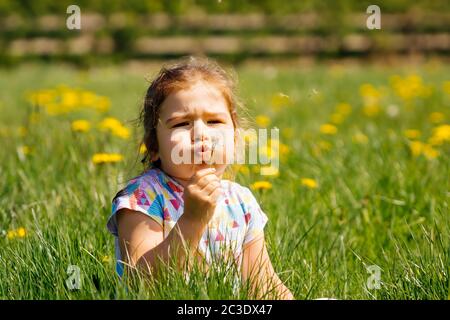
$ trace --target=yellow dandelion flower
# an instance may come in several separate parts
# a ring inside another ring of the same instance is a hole
[[[255,120],[258,126],[265,128],[266,127],[270,125],[271,121],[269,117],[264,115],[260,115],[256,116]]]
[[[337,127],[331,124],[324,124],[320,126],[320,132],[324,134],[331,135],[333,135],[337,133]]]
[[[306,188],[314,189],[318,187],[316,180],[309,178],[301,178],[301,183],[302,185],[308,187]]]
[[[435,123],[435,124],[443,122],[445,119],[445,115],[443,113],[439,112],[431,112],[429,116],[429,120],[431,123]]]
[[[15,230],[9,230],[7,233],[7,237],[8,239],[12,239],[16,237],[17,235],[17,231]]]
[[[62,108],[61,105],[56,103],[49,103],[45,105],[45,110],[48,115],[52,115],[52,116],[60,114],[64,112],[63,106]]]
[[[439,145],[445,142],[449,142],[450,140],[450,125],[446,124],[437,127],[433,129],[433,133],[431,138],[429,139],[429,143],[433,145]]]
[[[250,170],[248,166],[239,166],[239,167],[238,171],[244,175],[247,176],[249,176],[250,172]]]
[[[43,106],[48,103],[52,102],[55,99],[56,93],[54,90],[37,90],[39,91],[35,91],[28,93],[26,97],[28,101],[29,102],[33,105],[39,106]]]
[[[123,139],[128,139],[130,135],[130,133],[129,129],[123,126],[119,127],[115,127],[113,130],[112,128],[112,134],[119,137]]]
[[[437,146],[442,144],[442,141],[437,138],[433,136],[431,136],[427,141],[428,144],[432,146]]]
[[[426,144],[424,144],[423,147],[422,152],[425,157],[429,159],[434,159],[439,156],[439,151],[435,149],[430,145]]]
[[[122,125],[122,124],[118,119],[111,117],[107,117],[100,122],[99,125],[100,130],[107,131],[109,131],[114,135],[124,139],[128,139],[130,135],[130,133],[129,129]]]
[[[433,148],[431,145],[423,143],[419,141],[411,141],[410,143],[410,147],[412,154],[416,157],[422,155],[429,159],[433,159],[439,156],[439,151]]]
[[[365,144],[368,142],[368,138],[365,134],[358,132],[352,136],[352,140],[354,143]]]
[[[422,153],[424,144],[422,142],[418,141],[411,141],[409,144],[412,155],[417,157],[418,156]]]
[[[110,263],[111,261],[111,257],[107,255],[104,255],[102,258],[102,262],[105,263]]]
[[[22,238],[26,236],[26,229],[22,227],[21,227],[16,230],[17,234],[18,237]]]
[[[139,150],[140,154],[144,154],[147,150],[146,146],[143,142],[140,146]]]
[[[270,182],[266,181],[257,181],[254,183],[250,185],[251,189],[256,190],[267,190],[272,188],[272,184]]]
[[[373,96],[378,97],[380,96],[380,92],[371,84],[369,83],[365,83],[361,85],[359,89],[361,97],[362,96]]]
[[[71,123],[71,127],[72,131],[77,132],[85,132],[89,131],[90,127],[91,126],[89,121],[85,120],[76,120]]]
[[[95,164],[114,163],[122,161],[124,157],[123,156],[123,155],[115,153],[95,153],[92,158],[92,162]]]
[[[61,105],[68,110],[69,110],[78,105],[80,101],[79,102],[79,98],[78,93],[72,90],[68,90],[68,91],[63,92],[61,96]]]
[[[371,84],[367,83],[361,85],[359,90],[362,97],[364,101],[364,105],[367,106],[371,106],[376,105],[378,104],[381,97],[381,91],[380,91]]]
[[[34,105],[37,105],[45,108],[46,112],[51,115],[55,115],[72,112],[82,108],[89,107],[95,109],[96,111],[103,112],[109,109],[111,103],[108,97],[99,96],[92,92],[70,87],[63,85],[59,85],[55,89],[43,90],[32,92],[27,95],[27,100]]]
[[[260,174],[266,176],[278,176],[279,174],[279,169],[275,167],[271,166],[267,166],[265,167],[261,167],[260,170]]]
[[[108,118],[104,118],[99,124],[99,128],[103,130],[108,130],[106,129],[112,130],[117,127],[121,127],[122,125],[122,123],[117,119],[113,117],[106,117]]]
[[[413,74],[403,78],[397,75],[391,76],[390,81],[391,85],[395,92],[398,96],[405,100],[409,100],[418,97],[426,97],[432,94],[432,90],[430,86],[425,86],[421,77],[417,75]]]
[[[404,136],[408,138],[409,139],[416,139],[420,137],[421,136],[421,132],[419,130],[413,129],[408,129],[403,132]]]

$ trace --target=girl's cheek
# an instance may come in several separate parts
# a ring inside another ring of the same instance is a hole
[[[191,142],[190,132],[186,130],[178,130],[180,131],[173,132],[170,137],[169,142],[171,146],[172,147],[176,147],[185,146],[190,148]]]
[[[228,148],[234,148],[234,143],[235,137],[234,132],[231,132],[227,131],[226,139],[225,144]]]
[[[190,141],[190,131],[186,130],[183,130],[179,129],[181,130],[176,130],[172,132],[169,139],[171,144],[185,143],[186,141]]]

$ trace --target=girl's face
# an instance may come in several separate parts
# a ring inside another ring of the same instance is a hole
[[[203,81],[198,81],[189,88],[172,92],[162,103],[157,127],[158,153],[154,156],[153,160],[161,159],[161,169],[185,186],[190,178],[197,170],[212,166],[216,168],[216,174],[221,177],[227,165],[226,157],[231,156],[226,152],[234,154],[234,127],[227,103],[222,94],[216,87]],[[211,151],[214,146],[214,159],[219,159],[217,163],[211,162]],[[180,154],[187,156],[188,161],[183,160],[184,163],[180,164]]]

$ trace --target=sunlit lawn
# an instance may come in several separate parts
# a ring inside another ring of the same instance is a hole
[[[437,61],[419,66],[406,65],[397,67],[328,65],[284,68],[268,67],[243,67],[238,69],[240,94],[247,107],[252,125],[280,129],[280,166],[278,175],[260,176],[258,166],[236,168],[238,183],[252,187],[269,219],[266,230],[270,254],[277,271],[298,299],[329,297],[340,299],[447,299],[450,292],[449,272],[450,234],[449,211],[450,67]],[[205,283],[201,274],[194,275],[188,284],[171,271],[160,283],[124,290],[115,275],[113,239],[104,226],[111,210],[111,199],[126,180],[140,172],[140,130],[131,122],[137,117],[148,83],[145,79],[157,70],[144,68],[132,72],[122,67],[103,67],[86,72],[63,66],[41,64],[0,71],[0,254],[0,299],[183,298],[209,298],[214,299],[245,298],[243,293],[234,296],[230,284],[217,274]],[[80,290],[70,291],[66,284],[68,265],[80,267],[82,282]],[[374,289],[370,271],[380,267],[380,287]],[[42,106],[31,105],[38,98]]]

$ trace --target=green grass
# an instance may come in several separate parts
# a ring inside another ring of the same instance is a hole
[[[330,67],[326,65],[272,69],[245,67],[238,68],[239,88],[252,116],[262,113],[271,117],[273,125],[281,129],[281,142],[289,146],[289,153],[281,159],[280,176],[265,178],[250,170],[250,175],[238,174],[237,181],[246,186],[257,180],[270,180],[273,189],[253,192],[270,219],[266,229],[270,256],[277,272],[298,299],[329,297],[340,299],[447,299],[450,293],[449,148],[448,141],[434,148],[439,151],[438,157],[413,156],[403,133],[406,129],[419,129],[423,135],[418,139],[425,143],[436,125],[428,121],[430,112],[442,112],[446,118],[442,123],[448,123],[450,118],[450,94],[443,92],[443,82],[449,81],[450,67],[445,64],[428,63],[418,66],[383,67],[379,65]],[[27,119],[33,109],[25,99],[25,91],[52,88],[60,84],[87,89],[110,98],[113,104],[107,114],[122,120],[130,129],[134,128],[129,121],[135,119],[148,84],[145,80],[147,69],[132,72],[122,67],[109,67],[80,71],[63,66],[41,64],[0,71],[0,136],[2,148],[0,158],[0,299],[160,299],[213,299],[246,298],[245,292],[233,293],[230,280],[219,271],[213,273],[208,281],[197,271],[187,283],[175,272],[169,270],[162,281],[148,285],[142,282],[126,291],[116,277],[114,265],[113,237],[107,232],[105,225],[111,209],[111,199],[126,180],[140,172],[138,145],[140,129],[133,129],[131,139],[124,140],[93,129],[85,134],[71,132],[70,120],[87,119],[97,123],[104,116],[90,110],[52,117],[40,111],[40,121],[30,124]],[[406,101],[395,94],[388,80],[393,73],[403,76],[411,73],[420,74],[424,84],[434,87],[431,95]],[[359,88],[365,82],[385,90],[379,104],[381,112],[373,117],[365,116]],[[329,136],[319,133],[320,124],[327,123],[338,102],[348,102],[353,112],[338,126],[338,133]],[[95,166],[90,161],[95,152],[121,152],[126,160],[118,164]],[[71,292],[66,285],[68,265],[79,266],[82,278],[82,288]],[[381,287],[372,291],[365,286],[370,275],[366,268],[372,265],[381,267]],[[271,107],[272,96],[280,92],[289,96],[291,103],[275,112]],[[26,237],[7,238],[8,232],[24,226]],[[313,178],[319,187],[311,189],[301,185],[301,178]],[[365,133],[368,143],[355,143],[351,138],[357,132]],[[31,147],[33,152],[22,158],[18,150],[24,145]],[[16,132],[19,126],[27,127],[28,133],[23,137]],[[294,135],[289,139],[284,130],[290,127]]]

